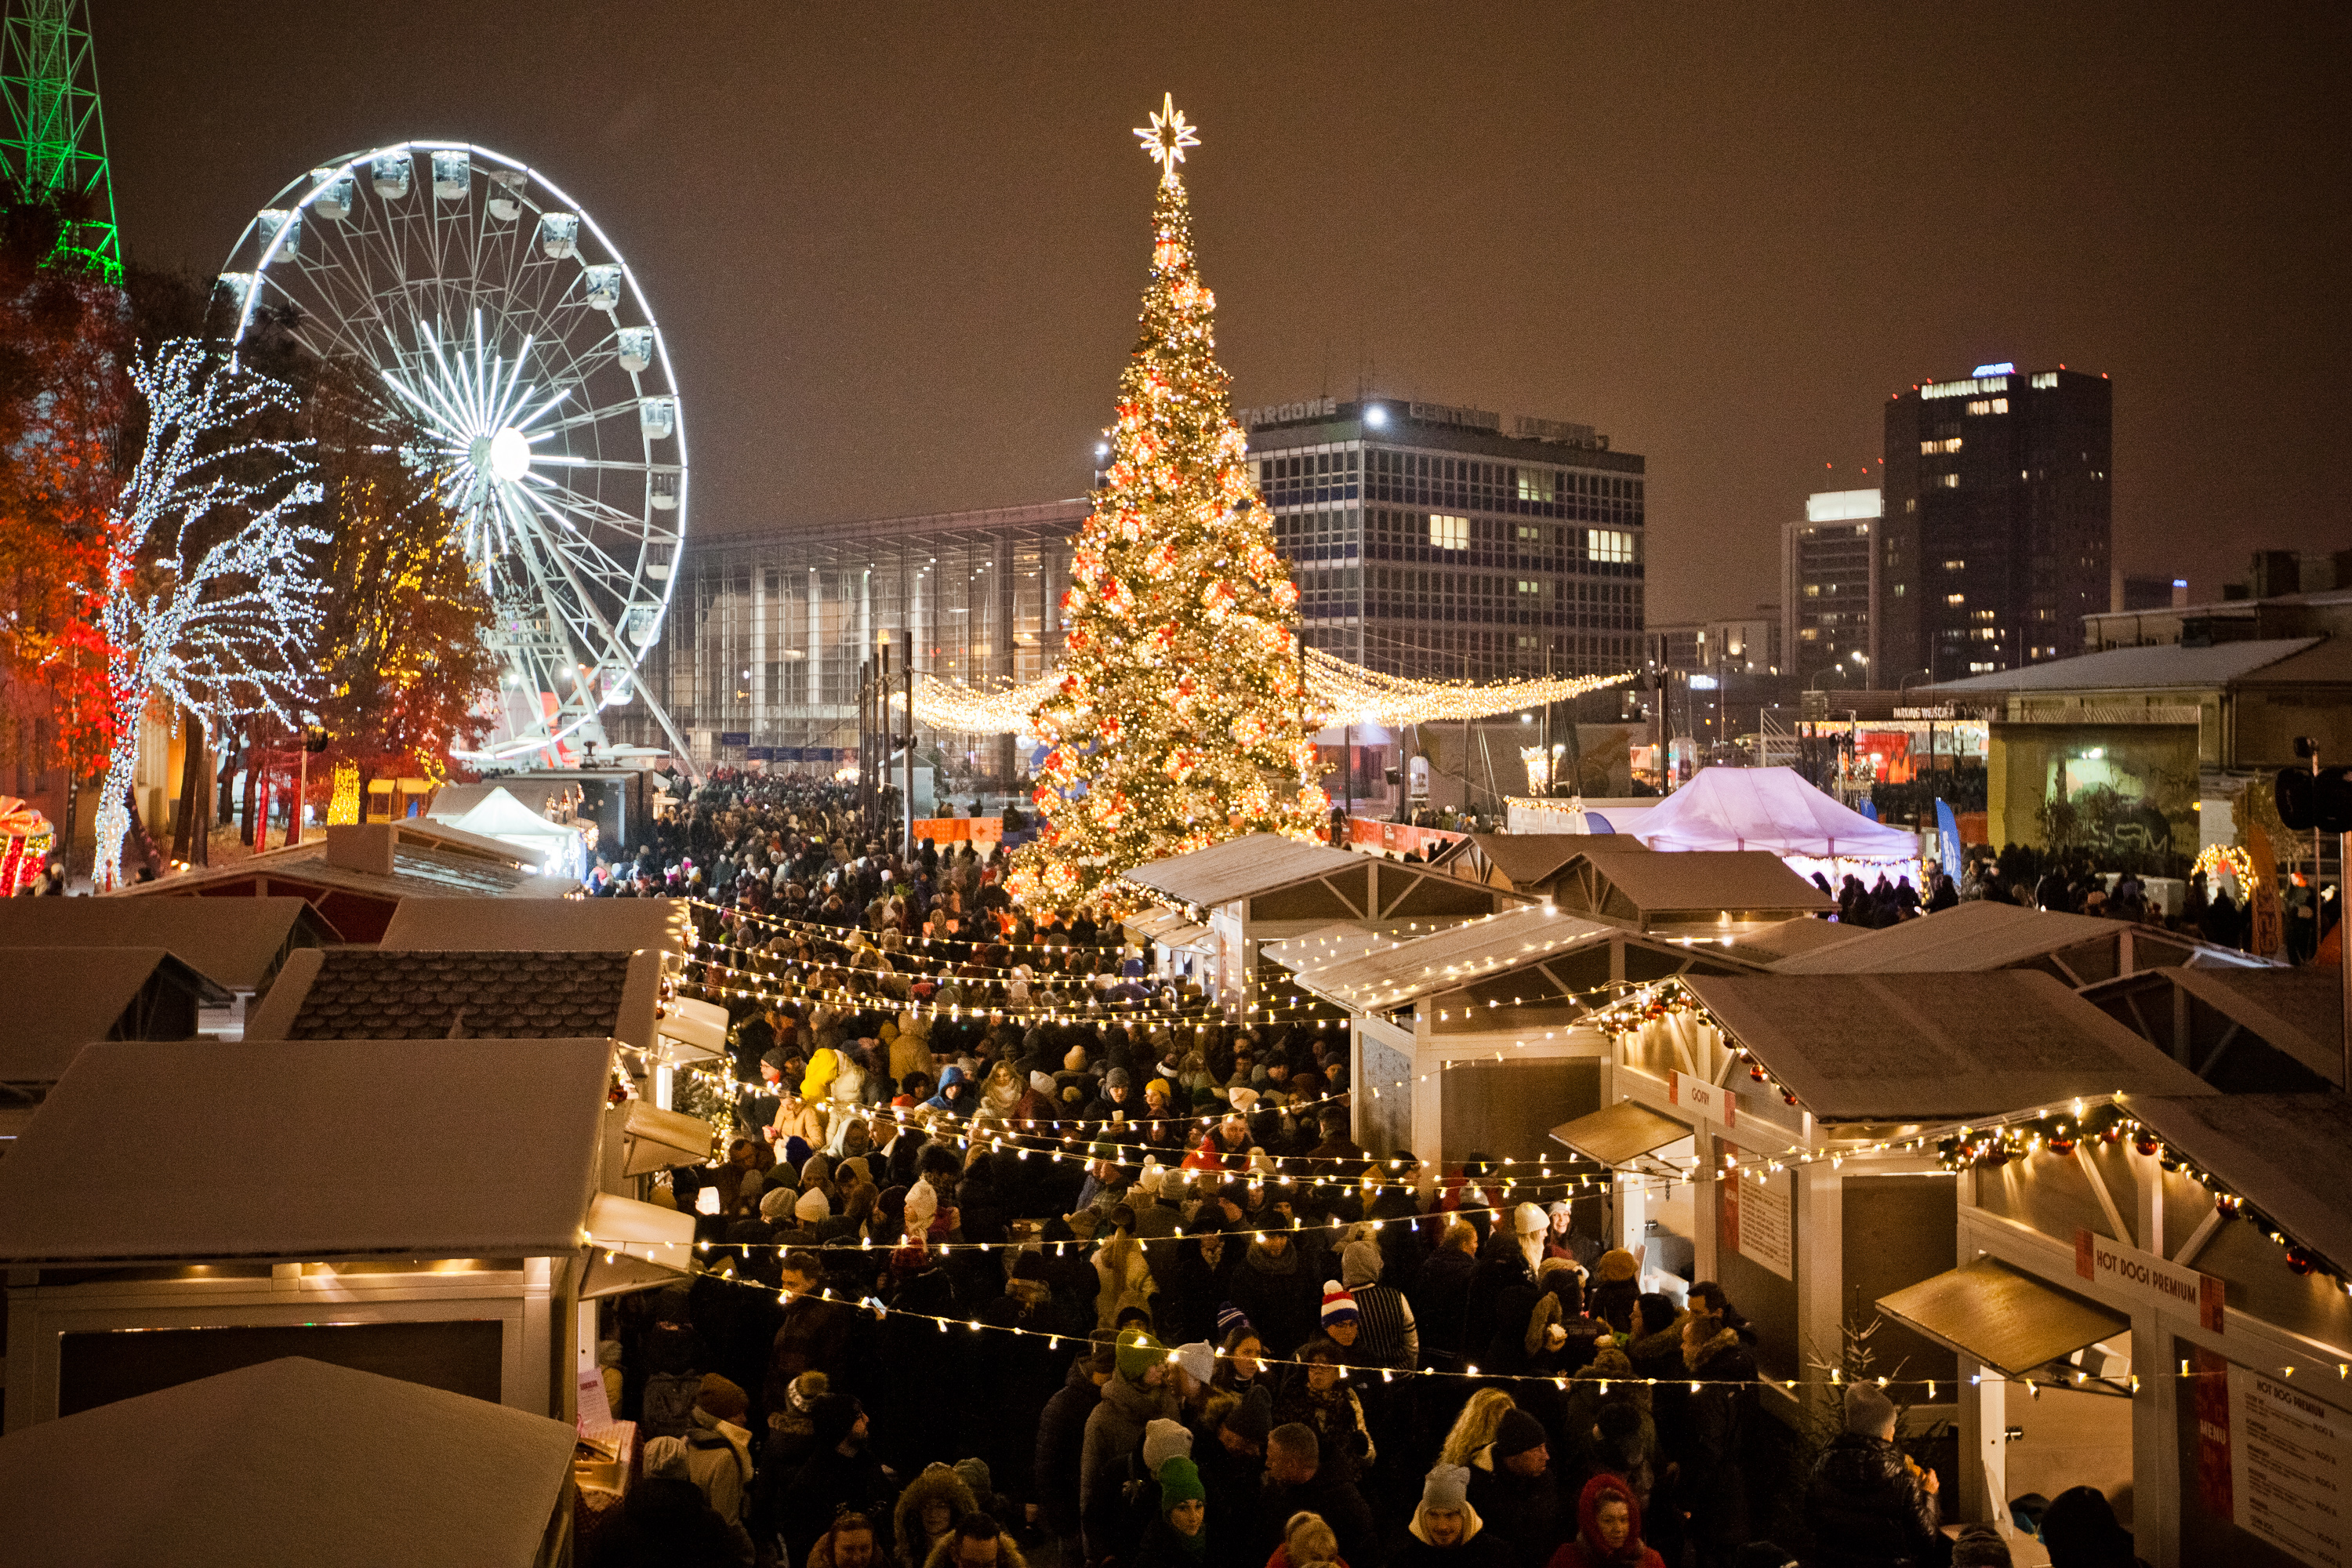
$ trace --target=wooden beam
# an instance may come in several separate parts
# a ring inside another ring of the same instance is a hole
[[[2115,1238],[2127,1245],[2138,1246],[2133,1229],[2125,1222],[2112,1195],[2086,1147],[2078,1142],[2074,1153],[2075,1159],[2084,1173],[2103,1211],[2115,1231]]]

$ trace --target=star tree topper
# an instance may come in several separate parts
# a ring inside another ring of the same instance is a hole
[[[1134,129],[1149,157],[1161,165],[1163,183],[1174,183],[1178,177],[1177,165],[1182,162],[1185,149],[1199,145],[1197,131],[1172,104],[1172,93],[1163,93],[1163,110],[1151,112],[1150,126]]]

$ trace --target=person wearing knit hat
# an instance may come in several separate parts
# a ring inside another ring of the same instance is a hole
[[[1408,1526],[1408,1540],[1402,1552],[1391,1560],[1392,1568],[1503,1568],[1509,1557],[1502,1542],[1484,1530],[1484,1522],[1466,1500],[1471,1471],[1467,1467],[1440,1463],[1426,1475],[1422,1498]]]
[[[760,1201],[760,1216],[772,1226],[782,1224],[787,1218],[795,1217],[794,1207],[798,1194],[789,1186],[778,1185],[764,1191]]]
[[[1467,1500],[1499,1541],[1511,1543],[1509,1568],[1545,1568],[1552,1546],[1572,1531],[1572,1515],[1559,1492],[1558,1479],[1550,1468],[1546,1433],[1538,1419],[1516,1406],[1501,1413],[1494,1438],[1472,1463]]]
[[[1130,1560],[1130,1568],[1188,1568],[1205,1560],[1208,1546],[1206,1489],[1192,1458],[1180,1454],[1169,1457],[1152,1472],[1159,1483],[1158,1512]]]
[[[1262,1383],[1251,1388],[1226,1414],[1219,1428],[1220,1438],[1230,1448],[1237,1447],[1250,1455],[1261,1455],[1266,1439],[1273,1427],[1273,1402],[1270,1389]]]
[[[1214,1377],[1216,1358],[1214,1349],[1204,1341],[1189,1342],[1177,1347],[1173,1353],[1173,1363],[1194,1386],[1206,1387]]]
[[[819,1187],[813,1186],[799,1195],[793,1206],[793,1215],[805,1225],[814,1225],[831,1216],[831,1206],[824,1192]]]
[[[1593,1283],[1588,1294],[1588,1309],[1594,1317],[1605,1320],[1619,1334],[1629,1331],[1632,1311],[1640,1296],[1640,1264],[1633,1253],[1621,1247],[1603,1252],[1594,1262]]]
[[[1181,1421],[1158,1416],[1146,1424],[1141,1447],[1141,1454],[1146,1471],[1156,1475],[1168,1459],[1180,1457],[1189,1458],[1193,1443],[1193,1434]]]
[[[1166,1347],[1152,1335],[1140,1331],[1120,1334],[1116,1357],[1118,1373],[1133,1384],[1143,1384],[1153,1370],[1167,1365]]]
[[[1252,1329],[1253,1325],[1247,1316],[1230,1300],[1220,1304],[1215,1314],[1215,1326],[1217,1333],[1222,1337],[1230,1335],[1236,1331]]]
[[[1319,1319],[1321,1330],[1343,1349],[1353,1347],[1359,1331],[1360,1320],[1353,1296],[1336,1280],[1327,1280],[1323,1286]]]
[[[919,1237],[927,1235],[939,1208],[939,1195],[927,1178],[919,1178],[906,1193],[903,1207],[905,1231],[908,1235]]]

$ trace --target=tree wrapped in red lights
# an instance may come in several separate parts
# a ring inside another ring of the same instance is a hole
[[[1139,342],[1121,377],[1106,482],[1076,543],[1063,611],[1067,628],[1061,678],[1034,714],[1034,731],[1048,745],[1033,798],[1048,826],[1015,862],[1012,886],[1022,896],[1067,897],[1139,863],[1259,831],[1313,837],[1328,808],[1305,719],[1301,657],[1294,624],[1298,595],[1273,545],[1269,519],[1250,476],[1244,434],[1230,413],[1229,379],[1213,353],[1213,299],[1196,271],[1188,202],[1177,167],[1194,137],[1180,114],[1168,106],[1140,135],[1163,171],[1154,207],[1155,237]]]

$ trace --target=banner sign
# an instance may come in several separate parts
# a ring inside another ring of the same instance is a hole
[[[1717,1124],[1727,1130],[1736,1127],[1738,1096],[1735,1091],[1684,1075],[1675,1069],[1668,1069],[1669,1102],[1697,1114],[1702,1122]]]
[[[2078,1277],[2125,1293],[2178,1308],[2194,1309],[2207,1332],[2224,1332],[2224,1281],[2093,1233],[2084,1227],[2075,1232],[2075,1267]]]
[[[1001,843],[1003,836],[1003,819],[999,817],[918,818],[911,823],[911,836],[919,843],[927,838],[936,845],[970,841],[977,846]]]

